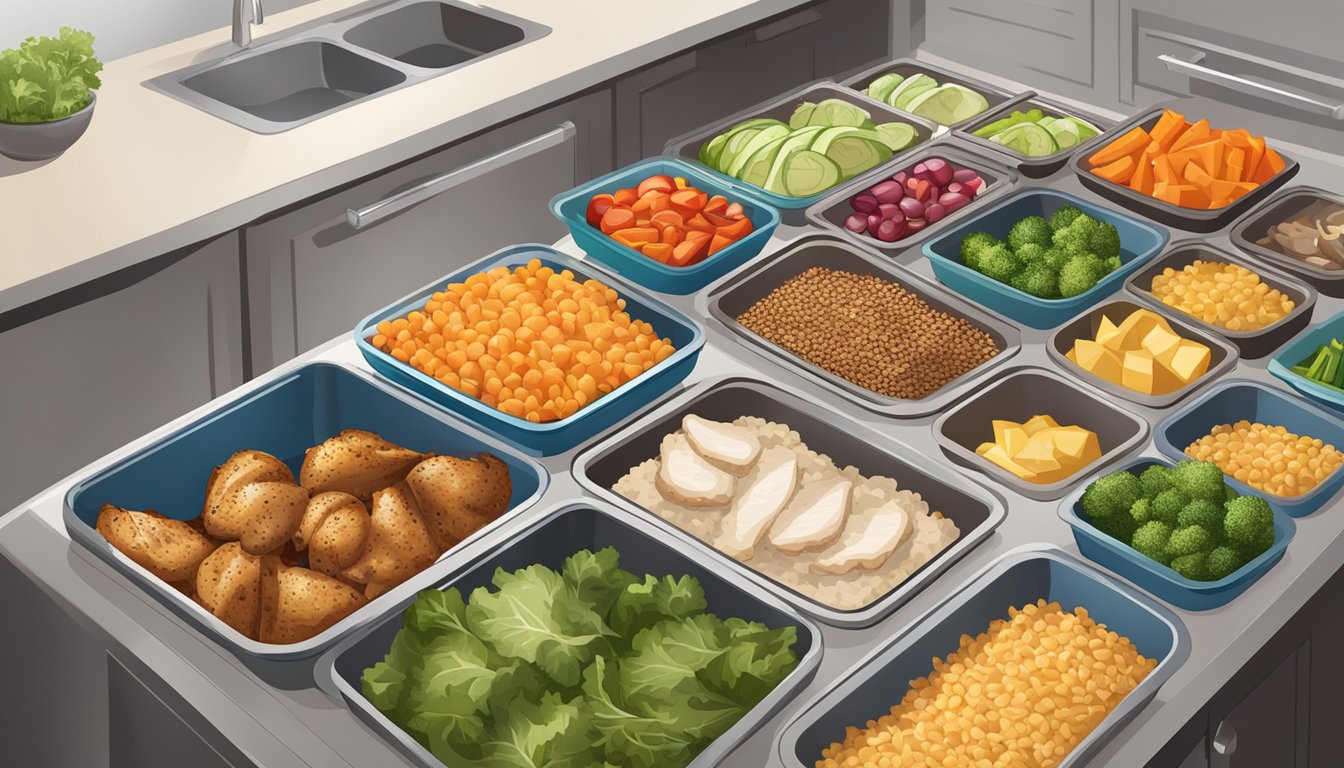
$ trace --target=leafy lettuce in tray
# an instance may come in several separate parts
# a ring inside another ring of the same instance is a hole
[[[759,623],[710,614],[699,580],[689,576],[638,576],[619,568],[619,553],[610,547],[595,553],[583,549],[565,560],[559,573],[539,564],[510,573],[498,569],[492,579],[496,591],[480,587],[465,601],[457,589],[423,591],[411,606],[385,660],[364,671],[363,695],[447,765],[570,768],[671,768],[685,765],[781,682],[796,665],[796,627],[770,629]]]
[[[101,83],[97,75],[103,66],[94,55],[92,34],[64,26],[57,37],[32,37],[22,42],[18,48],[0,51],[0,123],[27,123],[46,122],[66,117],[86,107],[91,99],[90,90],[100,87]]]

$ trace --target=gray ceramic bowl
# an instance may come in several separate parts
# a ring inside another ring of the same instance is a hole
[[[0,154],[20,161],[38,161],[53,158],[63,153],[81,137],[89,125],[96,103],[96,93],[90,91],[90,101],[83,109],[69,116],[54,121],[34,123],[10,123],[0,122]]]

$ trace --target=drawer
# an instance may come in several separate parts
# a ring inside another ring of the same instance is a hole
[[[1095,0],[950,0],[927,4],[925,49],[940,56],[1023,82],[1042,82],[1042,75],[1059,82],[1045,84],[1059,90],[1095,87],[1093,60]]]

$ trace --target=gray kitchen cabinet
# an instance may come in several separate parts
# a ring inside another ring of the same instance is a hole
[[[239,240],[235,232],[212,241],[153,259],[41,302],[0,315],[0,357],[6,361],[0,383],[0,509],[10,509],[81,466],[242,383],[243,365]]]
[[[107,705],[109,736],[107,753],[110,768],[179,768],[186,765],[195,768],[252,768],[255,764],[244,757],[206,724],[191,727],[179,713],[198,715],[174,700],[175,694],[162,681],[145,681],[110,653],[107,658],[108,700]],[[202,735],[196,728],[203,728],[210,736]],[[147,669],[143,674],[152,675]]]
[[[611,92],[603,90],[583,95],[493,129],[245,228],[251,376],[353,329],[362,317],[417,288],[508,244],[532,242],[552,243],[567,231],[548,211],[551,197],[611,168]],[[402,192],[413,196],[415,204],[384,216]],[[346,212],[359,209],[375,221],[357,227]]]
[[[889,0],[828,0],[714,41],[618,79],[615,86],[616,114],[616,160],[619,167],[662,152],[669,140],[813,80],[850,72],[889,56],[891,6]]]

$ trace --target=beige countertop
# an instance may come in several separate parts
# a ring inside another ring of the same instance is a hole
[[[20,163],[0,158],[0,312],[8,311],[172,250],[229,231],[267,213],[453,141],[723,34],[803,4],[803,0],[684,0],[664,8],[654,23],[634,24],[631,15],[588,0],[491,0],[483,5],[551,27],[548,36],[421,83],[380,96],[279,134],[258,135],[141,85],[144,81],[230,52],[229,31],[223,28],[105,64],[96,110],[87,133],[65,154],[45,163]],[[290,28],[361,5],[363,0],[320,0],[271,17],[257,30],[257,45]],[[220,4],[220,22],[228,21],[228,4]]]

